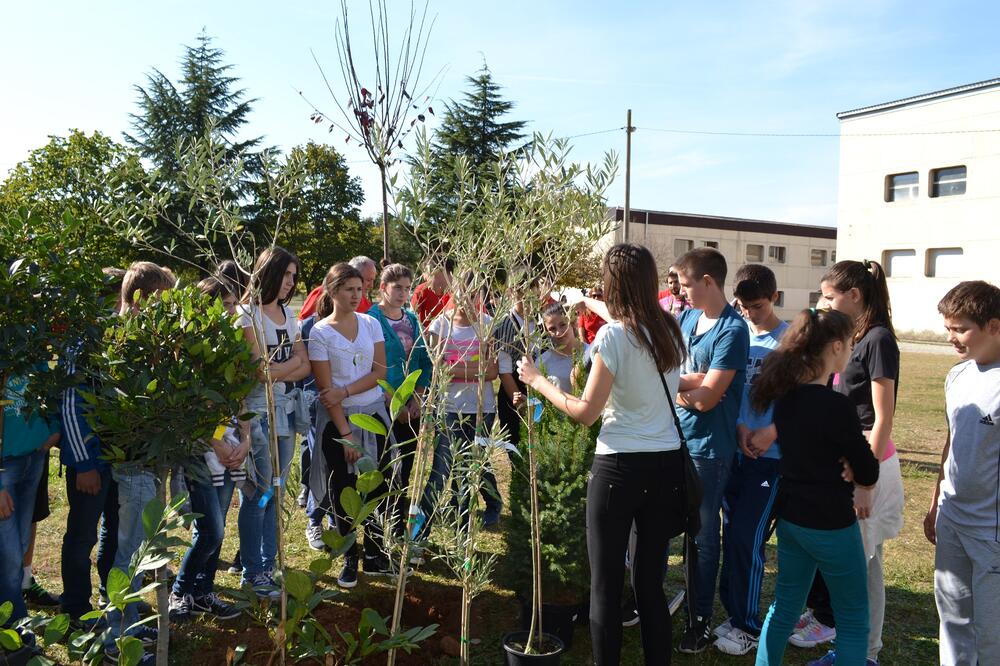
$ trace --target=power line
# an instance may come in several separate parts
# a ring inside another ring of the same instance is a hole
[[[954,130],[917,132],[860,133],[843,134],[839,133],[823,133],[819,132],[799,133],[750,131],[727,131],[689,130],[666,128],[639,127],[635,129],[653,132],[692,135],[755,137],[806,138],[838,138],[871,137],[919,136],[968,134],[995,133],[1000,131],[1000,129]]]

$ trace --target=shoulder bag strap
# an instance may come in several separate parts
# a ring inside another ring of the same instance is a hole
[[[662,373],[657,370],[657,374],[660,380],[668,401],[682,448],[687,449],[687,441],[682,429],[671,392]]]

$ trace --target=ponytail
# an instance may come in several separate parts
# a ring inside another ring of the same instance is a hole
[[[823,355],[828,344],[835,341],[847,342],[852,335],[854,325],[848,316],[838,311],[809,309],[800,312],[782,337],[779,347],[765,358],[760,373],[755,380],[751,392],[751,405],[757,412],[764,412],[771,403],[787,394],[795,386],[814,380],[823,371],[824,361]]]
[[[855,327],[854,342],[859,341],[869,330],[880,325],[888,329],[895,340],[896,336],[892,323],[890,298],[884,269],[878,262],[866,260],[862,261],[845,260],[834,264],[821,279],[821,282],[827,282],[839,291],[845,292],[853,288],[858,289],[864,303],[864,307]]]
[[[363,281],[360,271],[346,262],[340,262],[330,268],[323,281],[323,290],[316,303],[316,314],[319,319],[323,319],[333,314],[334,308],[333,296],[349,279],[356,278]]]

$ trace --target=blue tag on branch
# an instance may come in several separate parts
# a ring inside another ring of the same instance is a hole
[[[532,416],[533,422],[537,423],[540,422],[543,410],[543,404],[539,399],[535,398],[531,398],[527,401],[529,406],[533,407],[533,412]]]

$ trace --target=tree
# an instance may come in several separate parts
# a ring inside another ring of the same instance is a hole
[[[301,188],[283,204],[284,223],[280,233],[282,243],[298,255],[302,264],[301,281],[307,285],[319,284],[332,264],[372,250],[370,222],[361,220],[359,207],[363,203],[364,195],[359,178],[350,175],[344,157],[331,146],[310,142],[302,146],[296,146],[289,153],[289,162],[298,162],[303,174]],[[266,238],[273,238],[277,216],[273,200],[262,184],[254,187],[255,204],[250,212],[254,228],[260,230]]]
[[[245,99],[246,91],[237,87],[240,79],[229,74],[233,65],[223,64],[224,51],[212,46],[212,38],[203,32],[197,37],[197,46],[186,46],[181,60],[182,76],[177,86],[157,68],[147,76],[147,87],[137,85],[139,113],[130,114],[133,132],[124,135],[127,142],[156,167],[159,177],[174,194],[175,205],[170,217],[175,219],[180,212],[191,224],[189,231],[201,228],[201,221],[211,212],[190,205],[193,200],[183,166],[183,147],[209,135],[225,145],[224,160],[231,165],[238,165],[242,173],[228,196],[235,200],[247,194],[253,182],[259,178],[263,162],[262,152],[253,150],[262,143],[262,137],[237,140],[240,132],[248,121],[254,99]],[[160,234],[168,240],[177,236],[170,229],[159,228]],[[193,256],[193,248],[188,247],[187,258]]]
[[[22,207],[29,209],[36,219],[59,221],[65,212],[69,212],[80,224],[64,227],[63,233],[73,235],[64,239],[97,266],[124,266],[135,257],[101,218],[101,209],[122,197],[133,196],[138,188],[129,184],[126,173],[141,174],[137,153],[97,131],[89,136],[74,128],[66,137],[51,136],[48,144],[32,151],[26,159],[15,166],[0,187],[0,216],[12,216]]]

